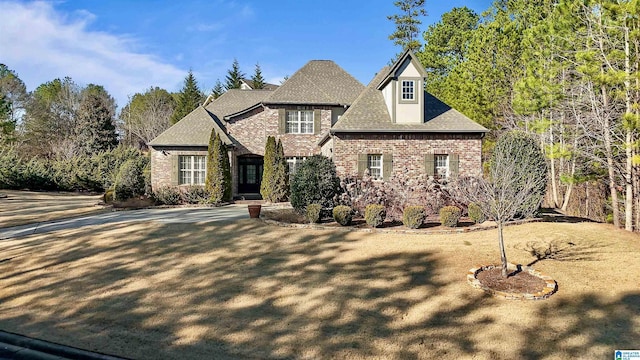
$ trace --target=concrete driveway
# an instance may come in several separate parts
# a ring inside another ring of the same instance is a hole
[[[12,227],[0,228],[0,239],[18,238],[34,234],[40,234],[54,231],[79,228],[84,226],[101,225],[112,223],[133,222],[144,222],[151,221],[163,223],[190,223],[224,221],[248,218],[247,205],[230,205],[216,208],[205,207],[201,208],[179,208],[145,209],[125,211],[117,211],[77,217],[73,218],[42,222]]]

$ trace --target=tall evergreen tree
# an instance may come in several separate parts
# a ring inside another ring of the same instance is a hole
[[[193,72],[190,70],[185,78],[183,87],[177,95],[177,102],[175,110],[171,118],[171,123],[174,124],[179,121],[185,116],[198,107],[204,100],[204,95],[198,86]]]
[[[230,68],[227,73],[225,86],[226,90],[233,89],[237,89],[241,87],[241,83],[242,79],[246,76],[241,70],[237,59],[234,59],[231,70]]]
[[[221,140],[219,135],[212,128],[208,151],[206,176],[205,183],[205,188],[208,192],[210,197],[209,200],[211,204],[220,204],[231,200],[231,177],[229,160],[225,145]]]
[[[114,119],[116,106],[115,101],[102,86],[90,84],[82,91],[75,128],[75,132],[78,150],[83,153],[89,155],[114,148],[118,143]]]
[[[271,201],[273,191],[274,183],[274,176],[276,164],[277,143],[273,136],[268,136],[265,147],[263,162],[263,173],[260,191],[261,195],[264,200]]]
[[[212,94],[214,99],[215,99],[219,98],[223,93],[224,95],[225,89],[224,87],[218,78],[214,87],[212,90]]]
[[[289,186],[289,171],[283,148],[282,141],[278,138],[276,149],[276,154],[274,163],[275,165],[273,175],[273,187],[270,201],[275,202],[279,202],[288,201],[290,189]]]
[[[261,68],[259,64],[260,63],[256,63],[255,68],[255,72],[252,78],[253,86],[254,89],[264,89],[265,85],[265,81],[262,75]]]
[[[420,48],[421,44],[418,38],[420,31],[419,27],[422,22],[419,18],[428,14],[424,8],[425,0],[399,0],[394,2],[394,5],[399,8],[400,12],[401,13],[387,16],[387,18],[395,23],[397,29],[389,36],[389,40],[393,40],[395,45],[401,46],[403,50],[408,48],[412,50],[416,50]]]

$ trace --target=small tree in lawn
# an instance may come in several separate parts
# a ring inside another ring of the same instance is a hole
[[[209,143],[205,187],[210,195],[209,202],[213,204],[219,204],[231,200],[231,179],[230,166],[226,148],[219,135],[212,129]]]
[[[466,201],[475,203],[487,217],[495,221],[498,226],[498,236],[502,265],[502,276],[507,278],[507,260],[505,250],[503,234],[503,227],[506,222],[513,219],[533,216],[540,206],[547,184],[547,167],[543,153],[534,140],[526,134],[519,132],[512,132],[504,135],[498,140],[489,164],[489,173],[486,178],[476,177],[464,177],[459,179],[456,185],[456,190],[459,196]]]
[[[277,148],[276,140],[273,136],[269,136],[266,141],[265,150],[263,161],[263,173],[261,185],[260,190],[261,195],[264,200],[271,201],[273,189],[274,187],[273,183],[274,179],[275,164]]]
[[[273,175],[271,195],[269,201],[274,202],[280,202],[287,201],[289,197],[289,171],[284,152],[281,140],[279,138],[276,148],[276,154],[274,164]]]

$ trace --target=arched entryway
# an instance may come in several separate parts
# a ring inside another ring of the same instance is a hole
[[[258,155],[245,155],[237,157],[238,165],[238,191],[239,195],[244,194],[259,194],[263,170],[263,157]]]

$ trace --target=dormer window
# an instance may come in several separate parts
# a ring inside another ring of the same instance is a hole
[[[401,100],[404,101],[414,101],[415,99],[415,80],[402,80],[401,87]]]

